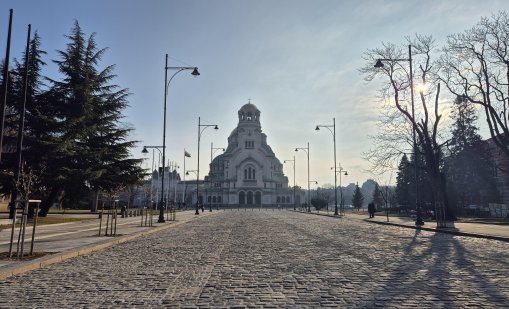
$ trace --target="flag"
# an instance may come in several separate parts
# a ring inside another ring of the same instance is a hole
[[[184,153],[185,157],[191,157],[191,154],[185,150],[184,149]]]

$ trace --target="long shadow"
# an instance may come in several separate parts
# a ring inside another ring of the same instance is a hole
[[[455,248],[456,257],[456,261],[455,266],[456,266],[463,271],[468,273],[476,278],[474,283],[491,299],[495,299],[499,300],[502,304],[509,305],[509,297],[501,292],[501,287],[496,285],[484,274],[476,270],[478,267],[470,260],[468,258],[466,254],[468,251],[457,239],[453,239],[453,244]],[[501,272],[507,274],[502,268],[497,270]]]
[[[362,307],[374,305],[376,298],[385,298],[389,295],[397,295],[406,299],[419,299],[423,297],[432,302],[445,304],[449,306],[461,306],[462,304],[457,304],[457,296],[475,295],[481,292],[495,299],[502,304],[507,304],[509,301],[502,291],[503,287],[498,287],[491,283],[485,275],[475,270],[475,264],[471,262],[465,254],[466,250],[454,236],[439,233],[435,233],[428,242],[418,244],[415,236],[403,251],[405,257],[413,253],[416,245],[430,245],[427,249],[416,255],[410,257],[412,263],[402,263],[402,267],[393,270],[391,275],[387,281],[387,286],[375,292],[372,300],[362,304]],[[457,270],[466,271],[475,276],[477,287],[483,290],[474,289],[456,281],[468,280]],[[416,294],[416,290],[421,293]]]

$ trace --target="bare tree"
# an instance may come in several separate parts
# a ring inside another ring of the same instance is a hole
[[[407,130],[392,135],[387,131],[386,144],[377,144],[378,157],[388,156],[394,156],[398,154],[397,150],[410,140],[409,132],[415,131],[416,153],[424,163],[422,169],[430,181],[436,210],[440,219],[444,218],[446,211],[449,217],[453,217],[451,211],[445,208],[445,181],[440,169],[441,165],[441,146],[439,142],[442,116],[440,110],[440,85],[436,77],[436,71],[432,62],[432,55],[435,48],[434,39],[430,36],[416,35],[414,39],[407,38],[414,62],[417,66],[417,76],[421,86],[415,88],[418,92],[414,107],[411,103],[413,93],[408,55],[404,53],[403,49],[393,44],[383,44],[381,48],[368,50],[363,57],[367,62],[365,67],[361,68],[361,72],[366,75],[365,80],[369,82],[380,76],[389,80],[384,84],[382,90],[385,95],[385,100],[391,101],[391,108],[395,108],[398,114],[393,114],[393,126],[401,126]],[[385,59],[385,65],[380,68],[376,68],[372,65],[379,59]],[[388,142],[391,138],[395,138],[392,144]],[[442,225],[444,220],[439,220],[438,224]],[[400,133],[406,133],[406,136],[401,136]],[[386,109],[390,106],[386,103]]]
[[[508,119],[509,113],[508,109],[509,103],[509,17],[507,12],[500,12],[489,18],[483,18],[472,28],[462,33],[449,36],[440,61],[440,67],[439,78],[453,94],[471,103],[481,106],[484,111],[485,117],[493,142],[509,158],[509,134]]]

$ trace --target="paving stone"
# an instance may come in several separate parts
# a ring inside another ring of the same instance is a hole
[[[350,307],[363,308],[449,308],[468,307],[503,308],[509,305],[509,249],[506,243],[423,231],[419,232],[394,226],[374,225],[355,219],[337,219],[283,211],[259,211],[253,212],[221,211],[214,215],[193,220],[183,225],[44,268],[0,281],[0,308],[70,308],[74,307],[101,308],[127,307],[238,308]]]

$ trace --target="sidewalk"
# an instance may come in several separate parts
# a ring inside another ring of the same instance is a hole
[[[509,225],[490,224],[486,223],[460,222],[454,222],[454,228],[436,228],[436,222],[425,222],[425,225],[419,228],[422,230],[445,233],[461,236],[491,239],[502,241],[509,242]],[[313,212],[310,213],[298,211],[305,214],[309,214],[339,218],[343,220],[348,220],[352,219],[357,220],[361,220],[370,223],[397,226],[407,228],[417,229],[414,220],[408,217],[389,217],[389,221],[387,221],[387,217],[379,213],[375,218],[369,219],[367,214],[357,214],[353,212],[347,212],[345,217],[334,216],[332,212],[328,213],[324,211],[319,213]]]
[[[95,218],[88,220],[66,223],[43,225],[37,227],[34,245],[34,253],[48,253],[38,258],[21,260],[0,258],[0,280],[11,276],[42,267],[81,255],[88,254],[105,248],[179,225],[215,213],[203,212],[197,217],[192,210],[176,212],[176,221],[167,221],[163,223],[157,223],[158,216],[154,214],[152,227],[141,227],[141,216],[136,217],[118,218],[117,229],[117,236],[113,237],[109,236],[98,236],[99,226],[99,219]],[[0,253],[8,253],[11,233],[11,229],[5,229],[0,232]],[[24,253],[28,254],[30,250],[32,227],[27,227],[25,237]],[[103,217],[101,235],[104,235],[107,218]],[[14,253],[17,245],[18,230],[16,228],[13,249]]]
[[[509,242],[509,225],[502,225],[481,223],[461,222],[454,222],[454,227],[450,228],[441,228],[437,229],[435,221],[425,222],[424,226],[420,227],[421,230],[440,232],[456,235],[463,236],[498,240],[502,241]],[[348,214],[351,216],[355,215],[359,217],[364,217],[364,221],[372,223],[390,225],[416,229],[415,222],[414,220],[408,217],[389,217],[389,221],[387,221],[387,217],[382,215],[378,215],[374,218],[370,219],[365,215]]]

